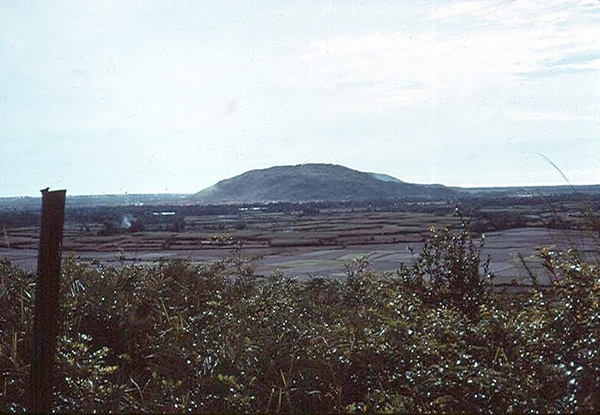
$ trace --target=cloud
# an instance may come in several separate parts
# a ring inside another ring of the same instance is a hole
[[[437,9],[431,17],[439,25],[448,27],[444,34],[451,36],[460,36],[461,30],[455,30],[459,27],[468,27],[472,34],[481,37],[491,52],[495,51],[495,45],[503,43],[514,53],[504,53],[498,58],[507,58],[515,64],[519,61],[523,62],[520,73],[534,72],[546,69],[559,62],[595,59],[600,49],[596,40],[600,35],[600,3],[589,1],[549,1],[541,3],[533,0],[503,1],[491,0],[487,1],[471,1],[452,3],[448,6]],[[501,37],[507,40],[502,42]]]

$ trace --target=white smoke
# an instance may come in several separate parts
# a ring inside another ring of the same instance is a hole
[[[133,215],[129,214],[125,214],[121,219],[121,227],[123,228],[130,229],[134,222],[135,222],[135,218]]]

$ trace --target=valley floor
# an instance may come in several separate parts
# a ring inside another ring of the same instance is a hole
[[[403,264],[409,266],[419,253],[423,244],[419,242],[399,242],[395,243],[343,245],[316,247],[289,246],[285,247],[251,247],[243,249],[240,253],[247,258],[254,258],[255,274],[267,276],[273,272],[281,271],[285,276],[303,279],[313,277],[340,277],[344,275],[345,266],[357,258],[366,257],[372,269],[381,272],[393,273]],[[530,283],[525,270],[521,265],[518,254],[523,256],[539,276],[541,283],[548,283],[547,277],[540,268],[539,261],[535,256],[536,248],[544,246],[555,246],[565,249],[575,247],[585,252],[593,252],[595,245],[583,232],[537,228],[518,228],[486,233],[482,259],[490,257],[491,271],[496,274],[495,284],[506,285],[516,282],[526,285]],[[65,249],[63,258],[73,255],[80,261],[88,263],[97,260],[106,264],[115,266],[150,263],[162,259],[185,259],[195,263],[207,262],[219,260],[231,254],[230,250],[221,248],[205,249],[134,250],[120,249],[104,251],[82,251]],[[0,248],[0,258],[7,258],[15,264],[31,272],[35,271],[37,263],[37,250],[32,248],[18,249]]]

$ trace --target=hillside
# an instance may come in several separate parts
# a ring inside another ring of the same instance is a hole
[[[328,164],[303,164],[292,166],[281,166],[249,171],[240,175],[220,182],[191,196],[196,201],[209,204],[228,203],[281,202],[364,200],[415,197],[443,198],[453,196],[456,192],[443,186],[431,186],[406,183],[387,175],[362,172],[338,165]]]

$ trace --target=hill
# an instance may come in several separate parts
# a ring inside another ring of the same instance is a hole
[[[455,195],[455,191],[440,185],[433,186],[406,183],[387,175],[362,172],[338,165],[330,164],[304,164],[292,166],[277,166],[265,169],[253,170],[220,182],[191,196],[198,202],[210,204],[229,203],[284,202],[364,200],[386,199],[410,197],[443,198]]]

